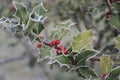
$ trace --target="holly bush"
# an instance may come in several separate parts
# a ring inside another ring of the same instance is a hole
[[[119,80],[120,70],[120,62],[119,64],[120,58],[119,52],[120,48],[120,0],[95,0],[97,1],[91,0],[75,0],[77,1],[71,0],[56,0],[51,4],[48,6],[45,1],[44,3],[35,2],[29,5],[29,7],[26,6],[22,3],[17,2],[13,1],[13,5],[15,5],[10,9],[15,13],[10,17],[4,17],[4,16],[0,19],[0,23],[1,29],[4,29],[14,36],[16,36],[19,40],[24,39],[28,44],[36,49],[37,53],[32,55],[33,57],[31,61],[31,66],[33,66],[38,63],[42,62],[46,60],[46,64],[50,65],[50,67],[54,69],[54,65],[59,65],[61,69],[62,68],[65,68],[65,71],[76,71],[76,72],[80,78],[81,77],[88,80]],[[98,62],[100,66],[97,66],[102,69],[102,73],[100,73],[93,66],[95,62]],[[58,21],[56,25],[56,20],[60,20],[58,19],[54,19],[55,16],[49,16],[52,15],[54,14],[59,17],[61,21]],[[51,24],[54,23],[55,21],[55,26],[51,28]],[[85,24],[83,25],[82,25],[85,29],[80,28],[81,24]],[[101,26],[104,26],[103,29],[100,29]],[[53,4],[53,8],[49,7]],[[99,23],[103,23],[100,26]],[[102,47],[100,47],[101,45],[102,43]],[[83,23],[80,22],[82,21]]]

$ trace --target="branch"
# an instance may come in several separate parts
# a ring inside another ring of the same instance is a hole
[[[5,59],[0,61],[0,65],[4,64],[18,60],[21,60],[25,58],[26,57],[25,54],[22,54],[22,55],[15,57]]]

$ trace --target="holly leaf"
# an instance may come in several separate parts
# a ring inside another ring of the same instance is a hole
[[[61,28],[59,29],[54,29],[51,33],[50,37],[54,39],[61,39],[59,40],[63,39],[64,36],[68,36],[70,32],[71,32],[69,28]]]
[[[116,15],[111,15],[110,23],[112,23],[120,32],[120,18],[118,14],[114,14]]]
[[[75,37],[74,38],[74,42],[73,40],[72,47],[74,52],[80,52],[80,50],[81,50],[87,46],[92,42],[93,38],[93,34],[92,30],[87,30],[79,34]]]
[[[78,73],[82,73],[80,74],[85,77],[87,79],[97,79],[98,78],[96,73],[91,69],[88,67],[82,66],[84,67],[81,66],[76,69],[80,72]]]
[[[58,30],[59,29],[55,28],[53,29],[52,30],[50,34],[50,39],[55,39],[56,34],[57,36]]]
[[[47,11],[43,5],[42,3],[40,4],[39,4],[36,6],[34,8],[30,14],[29,19],[27,25],[27,29],[24,31],[29,32],[31,32],[32,29],[38,25],[43,25],[45,20],[46,20],[47,16],[46,18],[47,14]],[[42,29],[40,31],[42,31],[43,28],[41,28],[40,26],[38,27]],[[40,33],[40,32],[39,32],[39,33]]]
[[[69,68],[72,66],[72,62],[68,57],[63,55],[58,55],[60,56],[57,56],[51,59],[52,60],[48,63],[51,64],[57,63],[61,66],[59,67],[64,67],[65,66]]]
[[[114,68],[110,71],[109,76],[105,79],[108,80],[115,79],[116,80],[116,79],[120,74],[120,66],[119,66],[115,68]]]
[[[84,50],[82,51],[78,54],[75,55],[74,58],[77,63],[77,66],[84,66],[86,62],[87,59],[92,56],[96,54],[98,52],[94,50]]]
[[[39,35],[44,28],[43,24],[39,23],[36,23],[34,29],[33,27],[33,32],[38,35]]]
[[[101,59],[100,60],[101,65],[103,73],[109,73],[111,70],[113,66],[113,63],[110,57],[110,55],[102,55]]]
[[[115,37],[115,47],[119,49],[120,49],[120,36],[116,36],[118,37]]]
[[[65,21],[61,23],[60,22],[60,27],[67,28],[69,28],[73,25],[75,25],[75,23],[73,23],[70,19]]]
[[[16,11],[14,15],[14,16],[21,21],[19,22],[22,22],[21,26],[22,24],[24,29],[26,25],[29,17],[29,13],[25,6],[24,7],[23,3],[19,3],[14,1],[13,4],[15,5],[16,9]]]
[[[51,48],[47,46],[43,45],[40,49],[40,52],[38,62],[42,61],[46,59],[50,59],[51,57],[51,53],[50,52]]]
[[[119,13],[120,9],[120,3],[113,3],[112,7],[113,6]]]

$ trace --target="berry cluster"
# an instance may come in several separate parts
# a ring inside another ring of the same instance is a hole
[[[52,40],[51,43],[52,47],[56,47],[54,48],[57,49],[56,52],[58,55],[62,53],[66,55],[67,53],[67,49],[62,45],[58,45],[60,44],[60,40],[56,39],[57,40]]]
[[[52,40],[50,43],[44,42],[43,43],[43,44],[48,46],[50,47],[54,47],[54,49],[56,49],[57,56],[58,55],[62,53],[66,55],[67,53],[67,49],[62,45],[58,45],[60,44],[60,40],[58,39],[54,39],[56,40]],[[37,48],[41,48],[42,46],[42,44],[40,42],[38,45],[37,43]],[[39,39],[43,39],[45,37],[41,36],[38,36]]]

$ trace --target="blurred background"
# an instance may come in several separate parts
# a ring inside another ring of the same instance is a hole
[[[92,10],[88,8],[94,7],[102,5],[102,0],[16,0],[14,1],[22,2],[26,5],[29,11],[33,10],[32,9],[31,5],[35,3],[36,2],[43,2],[45,6],[48,10],[48,15],[49,19],[47,19],[46,26],[47,27],[56,26],[60,21],[64,21],[70,19],[77,24],[72,28],[73,32],[73,34],[76,33],[78,33],[84,30],[92,28],[94,29],[94,34],[95,32],[96,39],[93,44],[94,49],[98,50],[102,50],[106,45],[110,44],[110,41],[113,35],[111,31],[110,32],[110,27],[106,26],[104,15],[105,8],[104,7],[102,8],[101,6],[101,11],[96,9],[95,9],[94,13],[91,14]],[[17,38],[12,35],[7,31],[2,29],[0,29],[0,80],[85,80],[79,77],[78,77],[77,73],[73,71],[74,72],[67,72],[58,68],[58,66],[52,69],[50,69],[48,65],[43,63],[35,64],[36,65],[32,64],[32,60],[34,63],[34,59],[30,56],[25,56],[26,53],[30,53],[30,52],[23,43],[18,40]],[[4,16],[7,17],[11,18],[14,13],[14,5],[12,4],[12,0],[0,0],[0,17]],[[101,72],[101,69],[98,68],[99,72]],[[97,64],[96,62],[97,66],[99,66],[98,62]],[[88,10],[88,13],[85,12],[87,12]]]

